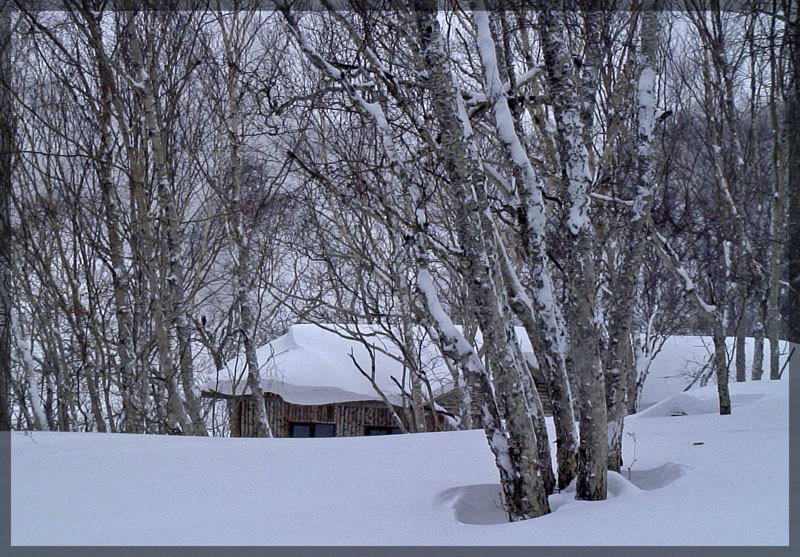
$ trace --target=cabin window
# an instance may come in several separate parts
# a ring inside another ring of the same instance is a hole
[[[365,435],[369,436],[380,435],[401,434],[402,430],[397,427],[388,427],[370,426],[365,427]]]
[[[319,437],[335,437],[335,424],[309,423],[290,423],[290,437],[296,438]]]

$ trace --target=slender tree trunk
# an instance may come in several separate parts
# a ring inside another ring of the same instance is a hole
[[[526,361],[525,371],[522,375],[523,380],[522,382],[527,398],[528,405],[536,408],[532,414],[533,424],[537,440],[537,446],[539,457],[539,467],[544,485],[545,492],[549,495],[554,493],[556,486],[556,477],[552,465],[552,460],[547,431],[544,409],[533,378],[533,367],[529,361]]]
[[[754,348],[751,371],[751,381],[758,381],[762,379],[763,373],[764,345],[765,333],[762,319],[758,319],[754,327]]]
[[[166,251],[168,262],[166,281],[168,289],[165,302],[164,321],[160,335],[162,344],[170,345],[169,332],[170,322],[174,323],[176,332],[179,363],[179,373],[187,403],[184,408],[173,366],[169,362],[164,372],[170,396],[170,405],[175,413],[184,434],[207,435],[200,411],[199,398],[194,389],[191,348],[184,290],[184,272],[181,258],[180,239],[180,224],[172,193],[169,187],[166,165],[166,154],[156,113],[155,103],[154,84],[145,70],[144,59],[134,23],[135,12],[129,12],[126,24],[126,31],[130,44],[135,77],[134,87],[142,102],[148,137],[152,150],[159,205],[166,225]]]
[[[57,428],[53,406],[55,401],[54,394],[54,389],[52,375],[48,370],[46,366],[42,365],[41,371],[44,377],[45,387],[44,411],[46,416],[47,425],[47,429],[54,432]]]
[[[97,163],[97,170],[106,220],[111,264],[111,270],[117,325],[117,351],[119,375],[120,393],[122,400],[122,431],[130,433],[144,433],[144,418],[141,413],[143,409],[142,401],[135,396],[140,393],[135,388],[135,356],[133,350],[133,321],[130,303],[129,279],[124,260],[122,234],[120,223],[120,212],[115,188],[112,181],[113,143],[111,124],[112,112],[113,76],[105,58],[99,23],[92,17],[88,17],[88,23],[91,35],[92,46],[95,50],[99,75],[101,95],[99,120],[101,137],[101,142]]]
[[[244,345],[247,368],[247,385],[252,395],[252,401],[256,415],[256,437],[273,437],[267,415],[254,336],[255,329],[252,316],[250,255],[249,244],[244,227],[241,199],[242,188],[241,139],[241,124],[239,74],[235,68],[239,67],[241,53],[239,45],[232,42],[238,37],[232,36],[231,30],[222,24],[222,32],[225,45],[228,70],[227,79],[228,104],[227,117],[232,186],[230,227],[235,259],[236,303],[239,309],[241,338]],[[239,16],[236,16],[232,25],[239,23]]]
[[[20,356],[20,360],[23,370],[27,395],[32,411],[32,429],[40,431],[47,422],[45,414],[42,408],[36,381],[33,358],[31,351],[22,335],[18,319],[14,319],[12,315],[12,327],[16,345]]]
[[[779,170],[781,163],[785,164],[786,159],[780,156],[780,134],[777,130],[773,142],[773,183],[774,191],[770,201],[770,241],[767,252],[768,270],[769,269],[765,317],[764,318],[766,335],[769,341],[769,354],[770,380],[776,380],[780,378],[779,347],[780,323],[781,320],[780,301],[781,277],[784,235],[784,215],[785,211],[784,198],[785,194],[783,184],[785,173]],[[776,108],[772,106],[773,114],[773,122],[777,122]]]
[[[11,274],[10,270],[11,254],[9,211],[9,200],[11,195],[12,152],[14,119],[9,90],[11,71],[11,31],[10,22],[11,10],[5,6],[0,9],[0,431],[7,431],[11,429],[11,399],[10,395],[11,377],[10,360],[11,340],[12,292]]]
[[[737,321],[735,347],[735,358],[736,382],[742,382],[746,381],[746,347],[747,313],[748,289],[741,276],[736,284],[737,298],[740,303],[737,313]],[[746,272],[746,267],[743,258],[738,260],[739,274]]]
[[[633,373],[628,376],[627,399],[628,397],[628,414],[634,414],[638,412],[640,397],[645,380],[649,372],[649,368],[652,362],[653,356],[651,352],[652,348],[650,341],[649,334],[645,334],[634,331],[632,335],[633,353]]]
[[[787,298],[789,307],[794,309],[783,316],[786,320],[797,324],[800,307],[798,303],[800,288],[800,267],[797,256],[791,249],[786,251],[789,261],[784,261],[784,243],[794,234],[796,238],[800,230],[797,220],[800,216],[800,196],[797,192],[800,186],[800,125],[797,121],[797,114],[800,107],[800,9],[795,1],[784,3],[789,21],[786,31],[789,64],[792,87],[789,91],[779,92],[779,83],[785,79],[783,63],[775,53],[780,51],[777,44],[772,41],[770,61],[771,92],[769,105],[771,122],[773,127],[772,149],[773,191],[770,197],[769,245],[767,254],[768,278],[765,323],[766,335],[769,341],[770,380],[780,379],[779,344],[781,315],[780,300],[781,278],[785,263],[787,263],[791,293]],[[784,114],[780,114],[781,99],[785,102]],[[781,93],[788,95],[780,99]]]
[[[95,365],[88,356],[88,339],[84,333],[78,337],[81,354],[81,370],[83,374],[89,394],[91,412],[95,423],[99,432],[106,433],[108,429],[102,410],[102,406],[97,386]]]
[[[714,326],[713,330],[714,352],[714,367],[716,376],[719,399],[720,415],[726,415],[731,413],[731,402],[728,385],[729,376],[725,338],[725,329],[718,321]]]
[[[53,336],[52,332],[48,331],[45,348],[45,360],[52,370],[56,383],[56,397],[57,403],[58,425],[59,431],[69,431],[72,429],[71,394],[69,387],[66,385],[65,376],[66,372],[61,363],[62,359],[58,355],[57,350],[58,342]]]
[[[554,14],[545,8],[539,12],[539,28],[547,75],[547,82],[556,120],[557,142],[563,182],[570,205],[567,227],[572,242],[565,267],[568,278],[568,303],[567,312],[570,334],[570,362],[579,383],[579,407],[580,439],[578,451],[578,472],[576,498],[587,500],[604,500],[607,493],[607,476],[606,472],[608,449],[604,375],[600,353],[600,332],[595,317],[596,272],[594,266],[594,231],[588,216],[590,175],[588,153],[583,140],[584,132],[572,58],[567,50],[562,28],[556,20]]]
[[[608,332],[609,341],[606,371],[606,401],[608,416],[608,469],[619,472],[622,465],[622,445],[624,418],[627,413],[629,396],[636,397],[636,392],[628,392],[629,379],[636,372],[631,341],[634,308],[638,295],[641,269],[646,242],[646,221],[652,205],[655,186],[655,161],[653,143],[655,120],[656,98],[655,94],[657,77],[655,65],[659,41],[658,34],[658,15],[653,6],[647,6],[641,17],[641,44],[639,77],[637,87],[638,110],[637,115],[637,194],[634,200],[633,213],[622,259],[622,267],[616,278]]]
[[[508,292],[510,305],[524,325],[544,376],[553,407],[557,441],[558,487],[563,490],[577,474],[577,438],[571,392],[565,366],[565,345],[560,312],[553,290],[553,283],[548,267],[545,240],[545,209],[541,186],[519,138],[500,76],[499,66],[495,54],[495,43],[489,26],[488,13],[481,2],[473,2],[473,13],[484,74],[484,88],[494,111],[497,131],[502,140],[520,187],[522,205],[518,214],[526,256],[533,270],[534,297],[530,299],[520,283],[499,237],[496,241],[500,250],[500,262]]]
[[[400,294],[402,339],[406,358],[412,364],[408,367],[409,381],[411,393],[411,408],[416,426],[416,432],[427,432],[427,425],[422,392],[422,381],[420,375],[424,371],[417,367],[420,360],[413,325],[411,321],[412,314],[408,292],[404,289]],[[435,431],[436,425],[435,419],[432,425]]]

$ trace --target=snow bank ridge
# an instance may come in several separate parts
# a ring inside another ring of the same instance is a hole
[[[686,393],[679,393],[668,398],[635,415],[639,418],[646,418],[693,415],[719,413],[719,403],[718,398]],[[731,403],[734,408],[763,398],[767,395],[754,393],[731,394]]]

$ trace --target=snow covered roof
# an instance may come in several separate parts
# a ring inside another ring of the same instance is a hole
[[[302,405],[316,405],[360,401],[377,401],[381,400],[368,379],[364,377],[350,357],[351,352],[363,371],[372,373],[372,363],[368,350],[361,341],[353,338],[343,326],[331,324],[297,324],[290,327],[286,334],[257,349],[262,390],[279,396],[287,402]],[[400,357],[401,351],[397,344],[376,326],[358,325],[359,332],[369,335],[367,341],[375,348],[375,383],[393,404],[402,405],[402,393],[392,376],[408,390],[409,381]],[[219,371],[219,377],[213,377],[201,386],[203,391],[228,395],[248,394],[245,356],[241,355],[226,364],[226,368]],[[452,389],[451,375],[436,347],[427,338],[423,338],[421,352],[422,363],[436,398]],[[519,327],[516,335],[520,338],[523,351],[531,352],[529,339]]]
[[[261,386],[264,391],[279,395],[288,403],[306,405],[315,405],[345,402],[381,400],[369,380],[363,376],[351,358],[351,353],[362,369],[371,375],[372,363],[368,350],[362,342],[354,338],[343,326],[335,325],[296,324],[290,327],[287,333],[258,349],[257,354],[260,366]],[[401,352],[398,346],[376,326],[358,325],[358,331],[366,335],[369,344],[375,348],[375,383],[393,404],[402,405],[401,392],[393,377],[408,389],[408,378],[400,359]],[[224,394],[247,394],[251,391],[246,386],[246,364],[244,355],[229,362],[219,374],[219,381],[214,377],[203,385],[202,390]],[[429,341],[422,344],[422,360],[436,396],[452,383],[448,369]]]

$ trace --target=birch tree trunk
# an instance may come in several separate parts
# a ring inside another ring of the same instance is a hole
[[[133,348],[133,317],[130,302],[129,278],[123,255],[123,234],[120,222],[120,211],[117,193],[112,181],[113,149],[112,113],[113,109],[114,78],[104,51],[101,28],[98,21],[89,14],[82,12],[89,31],[89,39],[95,53],[100,84],[99,123],[101,142],[96,164],[108,236],[117,328],[117,350],[120,391],[122,402],[122,431],[129,433],[143,433],[145,429],[144,403],[139,396],[142,392],[136,388],[135,354]]]
[[[537,440],[537,447],[539,458],[539,468],[544,486],[545,493],[549,495],[554,493],[556,486],[556,477],[552,465],[552,459],[549,444],[544,409],[533,378],[533,367],[532,362],[525,360],[525,369],[522,375],[522,384],[526,392],[528,407],[536,407],[532,415],[533,425]]]
[[[634,308],[639,290],[641,269],[646,243],[646,221],[651,209],[655,185],[655,165],[653,143],[656,103],[656,57],[659,43],[658,13],[653,5],[645,6],[641,19],[641,45],[637,91],[638,106],[637,117],[637,193],[634,199],[633,212],[622,256],[622,267],[616,278],[612,296],[613,300],[608,327],[609,345],[607,349],[606,390],[606,401],[608,416],[608,469],[619,473],[622,463],[622,445],[624,418],[628,410],[627,398],[637,393],[628,393],[629,378],[636,372],[631,341]]]
[[[43,430],[47,420],[44,412],[42,408],[37,386],[31,351],[22,335],[19,320],[12,317],[12,327],[16,345],[19,353],[25,382],[25,388],[31,406],[32,414],[32,429],[39,431]]]
[[[731,402],[728,385],[729,374],[725,338],[725,329],[720,321],[716,321],[713,330],[714,354],[714,365],[719,399],[720,415],[727,415],[731,413]]]
[[[763,320],[758,318],[755,325],[754,338],[754,347],[751,370],[751,381],[758,381],[762,379],[763,373],[764,345],[765,335],[764,333]]]
[[[159,342],[169,344],[169,326],[173,322],[176,330],[180,378],[187,404],[185,408],[178,389],[178,385],[173,366],[169,364],[164,372],[169,392],[170,406],[177,416],[184,434],[207,435],[200,411],[199,399],[194,389],[193,365],[184,291],[184,271],[181,259],[180,238],[180,225],[172,193],[170,189],[166,166],[166,154],[156,113],[154,85],[152,78],[145,69],[144,58],[136,31],[135,12],[130,11],[127,16],[126,31],[130,44],[135,77],[133,86],[140,98],[144,109],[144,117],[149,142],[152,148],[154,170],[156,177],[159,204],[166,227],[166,249],[168,261],[168,272],[166,278],[168,293],[165,303],[166,324],[160,334],[168,336]]]
[[[537,440],[532,421],[537,409],[528,407],[521,375],[526,372],[517,341],[503,284],[497,285],[498,255],[494,229],[486,202],[485,179],[473,152],[472,135],[462,98],[449,68],[449,61],[445,55],[436,12],[429,1],[415,2],[415,13],[423,65],[435,115],[441,131],[440,154],[454,192],[457,233],[463,254],[460,259],[464,277],[469,277],[468,296],[482,333],[484,346],[492,365],[492,373],[496,380],[498,405],[505,419],[510,434],[508,440],[509,454],[517,479],[517,494],[508,504],[518,518],[533,518],[550,512],[541,472]]]
[[[588,213],[590,204],[589,189],[591,182],[588,151],[585,144],[581,105],[572,59],[567,49],[562,29],[552,12],[542,8],[539,14],[539,33],[546,67],[548,88],[556,122],[558,151],[561,165],[561,177],[569,202],[569,214],[566,222],[572,243],[565,266],[569,284],[567,313],[570,335],[570,362],[579,383],[579,415],[580,433],[576,498],[587,500],[604,500],[607,493],[607,476],[606,471],[608,450],[605,393],[605,383],[600,354],[601,335],[595,317],[596,272],[594,266],[594,232]]]
[[[544,376],[552,403],[556,434],[558,473],[558,487],[563,490],[577,474],[577,438],[571,393],[565,365],[565,345],[559,308],[547,262],[545,231],[546,216],[542,188],[519,138],[501,79],[487,12],[482,2],[473,1],[472,5],[480,55],[484,72],[484,90],[494,111],[496,127],[514,169],[514,175],[520,186],[522,206],[519,212],[519,220],[526,256],[531,266],[535,291],[533,299],[529,298],[516,276],[499,238],[496,240],[501,251],[500,260],[509,295],[510,304],[524,325]]]
[[[11,400],[10,396],[11,378],[10,358],[11,342],[12,288],[10,266],[11,248],[10,239],[10,212],[13,130],[14,120],[9,89],[11,73],[11,29],[10,22],[11,10],[3,6],[0,10],[0,431],[7,431],[11,429]]]
[[[422,392],[422,382],[420,376],[423,371],[416,365],[419,361],[417,346],[413,325],[411,321],[413,314],[408,293],[404,288],[400,294],[401,318],[401,337],[404,344],[404,351],[407,360],[414,362],[408,369],[411,394],[411,409],[416,427],[415,432],[427,432],[427,425]],[[433,427],[435,431],[437,425],[434,419]]]
[[[781,249],[779,236],[774,235],[769,250],[770,271],[765,322],[766,322],[766,333],[769,344],[769,360],[770,380],[780,380],[780,351],[779,347],[780,329],[780,319],[781,315],[779,303],[781,267],[780,257]],[[775,201],[773,208],[773,216],[771,220],[771,227],[775,232],[782,229],[783,214],[784,208],[781,200],[782,193],[776,190]]]
[[[454,361],[464,372],[467,386],[481,397],[481,411],[484,430],[499,472],[504,498],[504,504],[509,520],[516,521],[534,517],[550,511],[541,480],[531,466],[538,457],[535,448],[532,454],[529,447],[522,453],[519,440],[505,431],[489,375],[474,349],[458,330],[442,307],[429,269],[425,237],[427,221],[422,189],[407,170],[394,144],[388,122],[379,103],[367,103],[345,73],[337,69],[321,57],[306,39],[290,11],[285,9],[283,14],[300,47],[312,63],[340,83],[356,107],[374,122],[381,145],[399,185],[410,197],[413,210],[414,229],[409,238],[409,248],[417,265],[416,287],[424,303],[425,317],[434,327],[443,354]],[[422,38],[422,54],[430,54],[433,38],[439,40],[435,11],[428,5],[417,11]],[[424,60],[427,68],[435,67],[435,74],[447,69],[443,53],[438,50],[438,67],[433,60]],[[456,120],[442,132],[462,137],[461,124]],[[453,86],[448,73],[446,82],[442,84],[443,75],[438,75],[440,87],[449,88]],[[440,103],[444,101],[457,102],[458,96],[452,90],[449,99],[438,98]],[[505,347],[517,345],[514,336],[505,340]],[[444,102],[444,109],[452,119],[452,105]],[[461,222],[469,213],[462,209],[460,215]],[[533,431],[530,418],[526,416],[529,432]],[[467,231],[472,234],[480,233],[480,227]],[[506,424],[519,425],[506,418]],[[473,259],[467,263],[480,264]]]
[[[742,382],[746,381],[746,337],[747,311],[748,293],[746,284],[741,280],[738,280],[737,287],[738,300],[740,303],[737,318],[736,336],[735,343],[735,360],[736,382]],[[740,264],[740,269],[745,266]]]
[[[800,185],[800,174],[797,161],[800,150],[800,129],[796,117],[800,104],[798,79],[800,75],[800,30],[799,9],[794,1],[788,6],[793,9],[790,19],[795,23],[788,28],[790,51],[791,68],[794,73],[794,96],[790,90],[784,118],[780,113],[779,84],[783,77],[783,65],[776,55],[778,49],[772,36],[769,62],[771,83],[769,104],[770,118],[773,129],[772,145],[773,191],[768,200],[769,208],[769,241],[767,254],[768,276],[765,317],[764,321],[765,331],[769,344],[769,366],[770,380],[780,379],[779,346],[781,311],[779,306],[784,254],[783,245],[793,227],[796,234],[800,227],[795,220],[789,218],[790,226],[786,222],[786,199],[789,192],[789,205],[793,196],[797,208],[797,190]],[[794,300],[794,307],[797,311],[798,285],[789,285],[795,290],[789,300]]]
[[[231,170],[232,192],[230,203],[230,227],[232,246],[235,252],[235,264],[236,304],[239,310],[240,322],[240,331],[245,351],[246,363],[248,372],[246,384],[249,389],[256,416],[255,428],[257,437],[273,437],[267,415],[254,336],[255,331],[252,314],[250,252],[248,239],[244,229],[241,198],[242,190],[241,135],[241,120],[239,74],[238,68],[241,61],[241,45],[243,28],[247,26],[254,12],[248,12],[241,21],[239,14],[235,14],[233,22],[228,26],[222,18],[218,18],[225,48],[226,64],[228,69],[227,78],[228,107],[226,116]]]

